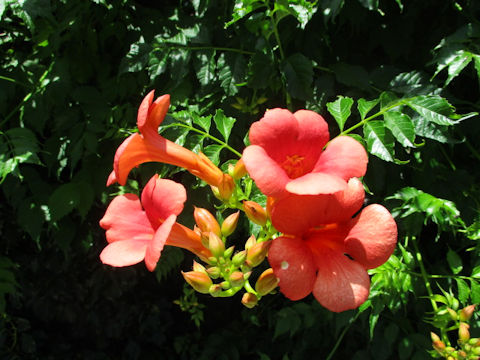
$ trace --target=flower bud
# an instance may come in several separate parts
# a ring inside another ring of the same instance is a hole
[[[469,321],[473,314],[475,309],[475,305],[469,305],[461,310],[459,314],[459,320],[464,322]]]
[[[461,350],[459,350],[457,354],[458,358],[458,360],[462,360],[467,358],[467,353],[465,351]]]
[[[266,256],[271,245],[272,241],[268,240],[269,241],[261,242],[257,243],[248,249],[247,254],[246,264],[250,267],[255,267],[262,263]]]
[[[258,301],[258,297],[254,294],[247,292],[243,294],[243,296],[241,301],[243,305],[247,307],[248,308],[252,308],[257,305]]]
[[[242,272],[238,271],[233,271],[229,278],[230,285],[233,287],[238,287],[243,285],[244,281],[244,275]]]
[[[265,210],[262,206],[257,203],[253,201],[244,201],[243,204],[245,213],[250,220],[255,223],[261,226],[265,226],[267,219],[267,214]]]
[[[247,174],[247,172],[246,168],[242,159],[240,159],[236,164],[233,169],[232,174],[231,174],[234,179],[237,180],[241,179],[243,177]]]
[[[239,217],[239,211],[237,211],[237,212],[230,215],[224,220],[221,226],[221,231],[222,235],[226,237],[232,234],[236,228],[238,223]]]
[[[202,232],[210,233],[211,232],[215,233],[217,236],[221,236],[220,226],[215,218],[207,209],[195,207],[194,210],[194,218],[197,225]]]
[[[443,353],[446,348],[446,346],[444,342],[440,340],[435,340],[437,341],[433,341],[432,345],[435,350],[440,354],[444,354]]]
[[[439,341],[441,340],[439,336],[433,332],[430,333],[432,342]]]
[[[257,293],[263,296],[269,293],[276,288],[279,282],[279,280],[275,275],[272,268],[270,268],[266,270],[259,276],[255,286],[255,291],[256,289]]]
[[[448,314],[449,312],[450,318],[454,321],[456,321],[458,317],[458,315],[456,311],[450,308],[447,308]]]
[[[220,283],[220,285],[222,288],[223,289],[227,290],[231,288],[231,286],[230,282],[226,281],[224,281]]]
[[[193,264],[193,270],[197,272],[201,272],[207,274],[206,268],[201,264],[197,262],[194,259]]]
[[[209,293],[210,286],[212,285],[212,282],[210,278],[206,273],[195,271],[192,271],[188,272],[181,272],[184,278],[188,284],[189,284],[197,291],[204,294]]]
[[[206,269],[207,274],[213,279],[217,279],[221,274],[220,268],[215,266],[211,267],[208,267],[210,268]]]
[[[466,342],[470,339],[469,326],[468,324],[464,322],[461,322],[460,321],[458,335],[459,333],[459,339],[463,341],[461,342]]]
[[[251,247],[256,244],[256,239],[254,235],[251,235],[247,240],[245,244],[245,249],[247,250]]]
[[[235,185],[233,178],[229,175],[227,174],[223,174],[222,180],[218,186],[217,188],[220,199],[225,201],[230,199],[234,191]]]
[[[243,251],[238,252],[233,256],[232,261],[233,265],[237,267],[241,266],[245,261],[247,256],[247,251],[245,250],[241,250]]]
[[[209,237],[209,245],[208,247],[214,257],[218,258],[224,256],[225,248],[225,246],[221,238],[214,233],[215,232],[210,232]]]
[[[213,297],[217,297],[221,294],[222,290],[222,287],[218,284],[214,284],[209,287],[209,292]]]

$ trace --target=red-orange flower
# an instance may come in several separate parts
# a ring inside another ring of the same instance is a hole
[[[186,190],[182,185],[170,180],[160,179],[155,174],[146,185],[141,196],[141,201],[135,194],[127,194],[115,197],[108,207],[104,216],[100,221],[100,226],[106,230],[106,237],[109,244],[105,248],[100,255],[102,262],[111,266],[120,267],[136,264],[144,260],[148,270],[153,271],[161,255],[164,245],[169,245],[184,248],[203,258],[208,258],[212,254],[202,245],[200,235],[176,222],[177,215],[182,211],[186,197]]]
[[[175,143],[168,140],[158,134],[158,128],[167,113],[170,103],[170,95],[164,95],[153,101],[154,95],[153,89],[143,100],[139,108],[137,118],[137,124],[139,132],[128,137],[118,148],[114,160],[114,170],[107,182],[107,186],[117,181],[123,186],[131,169],[145,162],[160,162],[182,167],[209,184],[215,186],[220,186],[225,177],[221,170],[216,166],[203,154],[196,154]]]
[[[348,180],[353,177],[359,177],[365,174],[368,160],[366,152],[362,145],[352,138],[347,136],[341,136],[334,139],[323,150],[329,139],[328,125],[322,117],[313,111],[299,110],[293,114],[285,109],[274,109],[267,111],[262,119],[251,126],[249,137],[251,145],[244,150],[242,158],[249,175],[253,178],[256,184],[265,195],[278,198],[293,194],[304,195],[332,194],[346,189]]]
[[[291,300],[298,300],[312,293],[321,305],[334,312],[339,312],[356,308],[366,301],[369,294],[370,280],[366,270],[380,266],[389,258],[395,248],[397,236],[397,226],[391,214],[382,205],[374,204],[368,206],[361,211],[359,215],[348,221],[313,227],[301,234],[291,235],[284,235],[273,240],[268,255],[268,260],[276,276],[280,279],[279,286],[282,293]]]

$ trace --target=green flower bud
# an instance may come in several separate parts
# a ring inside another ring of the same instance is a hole
[[[460,310],[459,316],[459,320],[464,322],[469,321],[473,314],[475,310],[475,305],[470,305]]]
[[[221,293],[222,291],[222,287],[218,284],[212,284],[209,289],[209,293],[214,297],[218,297]]]
[[[460,321],[458,335],[459,333],[459,338],[462,342],[466,342],[470,339],[469,326],[468,324],[464,322],[461,322]]]
[[[221,233],[226,237],[232,234],[236,228],[238,223],[240,213],[238,210],[237,212],[230,215],[224,220],[221,226]]]
[[[247,251],[245,250],[241,250],[243,251],[238,252],[233,256],[232,261],[233,265],[237,267],[241,266],[245,261],[247,256]]]
[[[219,268],[215,266],[211,267],[209,267],[206,271],[209,276],[213,279],[217,279],[221,274],[221,272]]]
[[[224,257],[228,259],[232,256],[233,252],[235,247],[234,246],[230,246],[232,247],[227,248],[224,253]]]
[[[219,258],[224,256],[225,248],[225,246],[221,238],[213,232],[209,232],[209,249],[213,255],[214,257]]]
[[[242,272],[238,271],[233,271],[229,278],[230,285],[233,287],[236,287],[243,286],[244,282],[244,275]]]
[[[271,245],[272,241],[268,239],[268,241],[257,243],[248,249],[247,254],[246,264],[250,267],[255,267],[262,263],[266,256]]]

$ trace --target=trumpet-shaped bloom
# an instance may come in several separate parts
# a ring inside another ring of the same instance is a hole
[[[221,170],[217,167],[203,154],[196,154],[175,143],[168,140],[158,134],[158,127],[162,122],[168,110],[170,103],[170,95],[164,95],[153,101],[155,91],[151,91],[143,100],[139,108],[137,118],[137,126],[140,133],[136,133],[128,137],[119,147],[116,152],[114,160],[114,172],[108,177],[107,186],[117,181],[123,186],[126,182],[127,176],[134,167],[146,162],[160,162],[182,167],[209,184],[215,186],[219,186],[225,179],[224,175]]]
[[[141,196],[141,201],[135,194],[127,194],[115,197],[108,207],[104,216],[100,221],[100,226],[106,230],[106,236],[108,244],[100,254],[102,263],[117,267],[127,266],[136,264],[144,260],[148,270],[153,271],[161,255],[164,245],[177,246],[188,250],[203,258],[210,256],[210,252],[204,247],[198,234],[176,222],[177,215],[182,211],[186,197],[186,192],[183,186],[170,180],[160,179],[155,175],[146,185]]]
[[[266,112],[263,118],[251,125],[249,137],[251,145],[244,150],[242,158],[248,172],[262,192],[268,196],[279,198],[292,194],[307,195],[332,194],[346,189],[348,180],[353,177],[359,177],[365,174],[368,160],[366,152],[362,145],[352,138],[347,136],[339,136],[326,145],[329,139],[328,125],[320,115],[312,111],[302,110],[292,113],[285,109],[274,109]]]
[[[366,301],[369,295],[370,281],[367,270],[379,266],[385,262],[393,252],[396,244],[397,234],[397,226],[391,214],[382,205],[374,204],[366,207],[354,218],[341,223],[336,223],[314,227],[300,235],[284,235],[273,240],[268,255],[269,262],[279,280],[280,291],[291,300],[299,300],[312,293],[322,306],[334,312],[339,312],[356,308]]]

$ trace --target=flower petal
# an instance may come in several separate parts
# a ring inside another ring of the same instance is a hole
[[[315,280],[316,266],[311,252],[302,239],[298,238],[281,237],[274,239],[268,253],[268,260],[275,274],[280,280],[279,284],[280,290],[286,297],[292,300],[298,300],[303,298],[310,294]]]
[[[306,157],[311,159],[316,162],[329,138],[328,124],[321,115],[309,110],[298,110],[293,114],[298,122],[299,126],[297,142],[297,145],[300,149],[299,153]],[[314,163],[312,165],[313,168]]]
[[[369,269],[377,267],[386,262],[395,249],[397,238],[397,226],[395,221],[389,211],[384,207],[378,204],[373,204],[364,208],[360,214],[351,221],[351,228],[345,240],[346,249],[347,253],[366,268]]]
[[[317,256],[316,261],[318,265],[318,271],[317,278],[313,287],[313,294],[320,304],[329,310],[335,312],[340,312],[356,308],[366,301],[369,295],[370,281],[369,277],[365,269],[358,263],[350,259],[341,253],[336,251],[325,249],[321,256]]]
[[[100,255],[102,263],[117,267],[121,267],[133,265],[139,263],[144,259],[146,250],[149,243],[148,240],[129,239],[110,243],[107,247],[104,248]]]
[[[285,234],[300,235],[309,229],[319,225],[343,222],[349,220],[363,205],[365,194],[362,183],[356,178],[351,178],[345,190],[334,194],[308,195],[290,195],[282,199],[276,200],[270,210],[270,214],[273,225],[279,231]]]
[[[158,128],[165,116],[168,110],[170,103],[170,97],[168,94],[162,96],[158,98],[152,103],[154,93],[153,89],[144,99],[141,104],[138,111],[137,120],[137,126],[141,133],[145,136],[152,136],[158,135]]]
[[[365,175],[368,161],[368,157],[364,148],[359,142],[348,136],[339,136],[331,141],[327,146],[325,150],[320,156],[316,165],[313,171],[326,173],[338,176],[346,180],[348,180],[353,177],[360,177]]]
[[[263,148],[257,145],[251,145],[246,147],[243,153],[242,158],[246,168],[249,174],[255,182],[258,187],[265,195],[279,197],[285,194],[285,186],[290,179],[285,172],[266,152]]]
[[[172,228],[169,236],[167,240],[166,245],[174,246],[178,247],[183,248],[195,254],[201,258],[201,259],[205,260],[212,256],[211,251],[204,247],[201,241],[200,235],[192,230],[178,223],[175,223]]]
[[[145,262],[146,266],[149,271],[153,271],[155,268],[160,258],[162,251],[173,226],[176,220],[176,215],[172,214],[166,219],[156,231],[152,241],[148,245],[145,255]]]
[[[142,191],[141,200],[142,204],[149,219],[154,228],[158,227],[168,217],[173,214],[178,215],[182,212],[187,196],[184,186],[171,180],[159,178],[156,173],[148,182]]]
[[[135,195],[131,194],[127,194],[115,197],[109,205],[103,217],[100,221],[100,226],[106,230],[106,238],[109,243],[132,239],[136,241],[138,240],[147,241],[151,239],[154,233],[152,226],[141,206],[139,198]]]
[[[302,176],[288,182],[285,187],[289,193],[300,195],[308,195],[331,194],[345,190],[347,186],[347,182],[339,176],[318,172],[314,173],[308,173]]]

